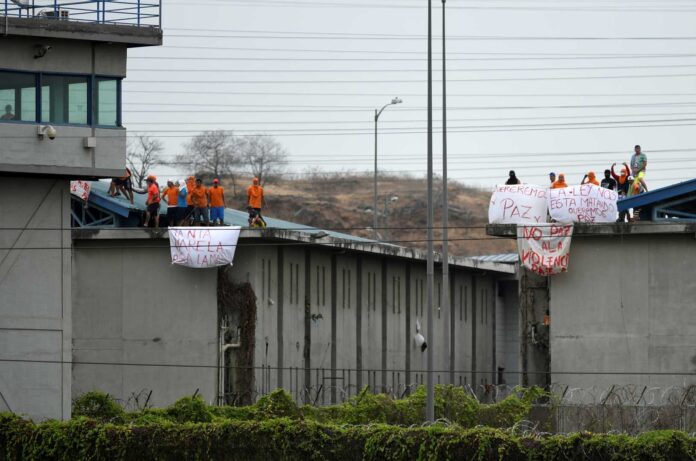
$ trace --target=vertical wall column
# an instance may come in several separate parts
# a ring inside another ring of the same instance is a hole
[[[331,306],[331,374],[330,378],[331,388],[331,403],[335,404],[337,400],[336,383],[337,371],[337,256],[335,253],[331,255],[331,300],[330,298]]]
[[[415,328],[412,328],[411,323],[411,264],[407,264],[405,271],[405,299],[406,319],[405,350],[405,385],[408,386],[411,384],[411,346],[415,332]]]
[[[381,311],[382,315],[381,330],[382,330],[381,341],[382,361],[381,359],[382,392],[387,392],[387,353],[388,355],[387,339],[387,263],[386,258],[381,258]]]
[[[310,281],[311,273],[310,269],[311,257],[310,248],[305,248],[304,269],[305,274],[304,311],[304,346],[303,350],[304,368],[304,389],[305,403],[311,403],[309,398],[310,396],[309,391],[311,388],[311,317],[311,288]]]
[[[471,373],[472,371],[471,379],[472,387],[475,387],[477,380],[477,331],[477,302],[478,298],[477,287],[477,276],[472,274],[471,281],[472,298],[471,309]]]
[[[356,263],[356,346],[356,363],[357,375],[356,380],[358,391],[362,390],[363,384],[363,364],[362,341],[362,329],[363,297],[362,288],[363,284],[362,271],[362,258],[358,257]]]
[[[277,385],[278,388],[283,388],[284,362],[284,328],[283,324],[284,304],[284,257],[283,246],[279,245],[277,249],[277,293],[276,297],[277,315],[277,374],[278,378]]]
[[[549,301],[548,278],[537,275],[522,268],[520,276],[520,345],[522,372],[522,386],[536,385],[549,386],[551,380],[550,367],[549,332],[543,321],[544,317],[549,309]]]

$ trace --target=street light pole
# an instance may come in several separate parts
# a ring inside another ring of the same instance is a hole
[[[375,109],[374,120],[374,178],[373,211],[373,225],[374,239],[379,241],[378,230],[378,210],[377,206],[378,198],[377,184],[378,180],[378,165],[377,161],[378,155],[378,119],[381,114],[388,106],[402,103],[403,101],[399,98],[395,96],[390,103],[386,104],[379,110]]]
[[[454,369],[453,356],[451,346],[451,329],[453,325],[451,316],[450,287],[448,256],[448,180],[447,157],[447,114],[446,109],[447,105],[446,86],[446,19],[445,8],[446,0],[442,0],[442,120],[442,133],[443,137],[442,142],[443,167],[442,220],[443,229],[442,232],[442,306],[440,306],[444,320],[443,325],[443,349],[449,362],[449,383],[454,385]]]
[[[434,365],[433,361],[434,339],[433,317],[434,291],[434,256],[433,227],[434,221],[433,198],[433,148],[432,75],[432,0],[428,0],[428,58],[427,120],[427,193],[427,263],[426,267],[428,312],[427,317],[427,339],[428,343],[427,352],[426,415],[426,420],[433,423],[435,419],[434,404],[434,378],[433,373]]]

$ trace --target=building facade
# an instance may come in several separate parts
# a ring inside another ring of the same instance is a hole
[[[162,35],[158,24],[145,25],[152,17],[140,24],[141,13],[135,1],[122,2],[124,13],[118,14],[96,2],[75,7],[60,5],[76,3],[57,1],[50,7],[22,7],[7,1],[0,8],[0,173],[0,243],[0,409],[38,417],[65,418],[70,416],[72,378],[73,308],[72,288],[73,266],[72,256],[70,179],[122,176],[125,163],[126,132],[121,122],[121,81],[126,75],[126,60],[128,47],[161,44]]]

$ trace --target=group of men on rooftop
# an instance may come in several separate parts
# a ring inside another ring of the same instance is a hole
[[[642,152],[640,144],[634,147],[634,153],[631,157],[630,164],[624,163],[619,175],[615,172],[616,163],[604,171],[604,178],[599,182],[594,171],[589,171],[583,178],[580,184],[591,184],[608,189],[617,191],[620,199],[649,191],[645,179],[645,175],[647,167],[647,156]],[[568,187],[565,174],[560,172],[557,177],[555,172],[549,173],[550,184],[550,188],[555,189]],[[517,177],[515,171],[511,170],[506,184],[521,184],[521,181]],[[618,221],[623,222],[634,219],[626,212],[621,212]]]
[[[164,200],[167,206],[166,215],[168,226],[220,226],[225,225],[225,210],[227,206],[225,191],[218,178],[213,179],[211,186],[204,186],[202,178],[190,176],[185,180],[176,181],[169,179],[165,188],[161,189],[154,174],[146,177],[146,190],[134,192],[146,194],[146,208],[144,226],[149,227],[153,224],[155,228],[159,227],[161,201]],[[261,209],[265,201],[263,188],[259,183],[258,178],[253,178],[252,184],[247,189],[247,207],[249,214],[249,225],[252,226],[260,221],[265,228],[265,222],[261,214]],[[108,194],[114,196],[121,194],[133,204],[133,189],[130,170],[126,169],[126,176],[119,178],[113,178]]]

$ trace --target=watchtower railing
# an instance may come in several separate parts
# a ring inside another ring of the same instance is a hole
[[[83,22],[88,23],[126,25],[141,27],[152,27],[161,28],[162,0],[0,0],[0,12],[7,17],[35,18],[40,19]]]

